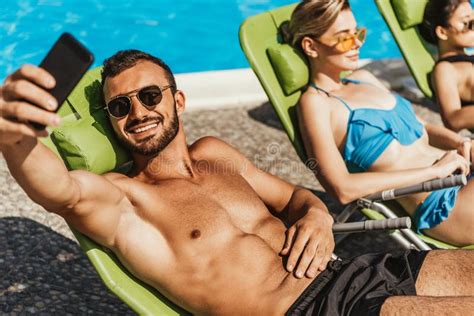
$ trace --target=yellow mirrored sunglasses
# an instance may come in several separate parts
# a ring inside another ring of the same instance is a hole
[[[336,36],[332,38],[328,38],[327,40],[335,43],[336,44],[329,45],[325,43],[320,40],[316,40],[322,44],[333,48],[342,53],[349,51],[355,46],[358,40],[362,45],[366,39],[367,28],[360,28],[353,34],[349,34],[340,36]]]

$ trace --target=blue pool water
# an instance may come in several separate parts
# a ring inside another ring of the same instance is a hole
[[[164,59],[176,73],[249,67],[240,49],[238,38],[238,27],[245,18],[270,9],[295,2],[294,0],[111,0],[13,0],[3,1],[0,10],[0,80],[23,63],[38,64],[56,39],[62,32],[67,31],[75,35],[95,54],[96,60],[95,65],[101,64],[104,59],[121,49],[136,48],[146,51]],[[360,25],[368,27],[368,40],[361,52],[361,57],[374,59],[401,56],[383,20],[372,1],[364,0],[351,0],[351,5]]]

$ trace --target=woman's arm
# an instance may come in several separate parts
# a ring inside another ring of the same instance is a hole
[[[467,137],[464,137],[450,130],[443,126],[431,124],[428,124],[421,119],[422,118],[417,117],[418,120],[423,123],[428,135],[429,139],[429,144],[435,147],[446,150],[456,150],[458,154],[464,157],[468,161],[472,161],[473,157],[472,152],[474,148],[474,141]]]
[[[437,100],[440,107],[440,113],[444,123],[450,130],[458,131],[464,128],[470,129],[474,129],[474,106],[462,107],[455,74],[455,69],[448,63],[441,63],[435,67],[433,74],[433,84]]]
[[[298,116],[300,128],[309,158],[315,159],[315,167],[313,171],[318,179],[327,191],[337,198],[341,203],[346,204],[364,196],[387,189],[408,186],[432,179],[445,177],[458,169],[466,170],[466,163],[462,157],[455,155],[447,155],[443,162],[433,166],[400,171],[379,172],[349,173],[333,137],[330,121],[330,112],[327,98],[313,93],[306,93],[302,96],[298,109]]]
[[[447,128],[443,126],[431,124],[425,124],[425,128],[429,137],[429,144],[435,147],[446,150],[454,149],[457,150],[462,146],[464,141],[466,141],[466,138]],[[421,121],[423,120],[417,118]]]

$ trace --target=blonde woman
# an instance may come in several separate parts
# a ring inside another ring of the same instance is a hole
[[[364,42],[366,30],[359,28],[347,0],[313,0],[301,2],[296,8],[287,27],[282,30],[288,43],[303,52],[309,62],[310,72],[310,84],[301,97],[298,107],[299,124],[308,156],[316,160],[318,164],[314,171],[318,179],[327,191],[343,203],[348,203],[372,193],[391,188],[402,187],[437,178],[443,178],[457,172],[469,175],[469,162],[472,158],[472,142],[443,127],[424,124],[415,114],[410,103],[398,95],[391,93],[369,72],[357,69],[360,48]],[[457,245],[474,244],[474,180],[462,188],[458,187],[426,193],[415,194],[398,200],[413,218],[418,229],[433,237]],[[343,71],[355,71],[345,79],[339,79]]]
[[[437,46],[439,55],[432,74],[432,84],[445,126],[455,131],[465,128],[474,130],[474,55],[466,55],[465,48],[474,47],[474,13],[469,0],[430,0],[425,10],[424,20],[420,28],[421,35],[429,42]]]

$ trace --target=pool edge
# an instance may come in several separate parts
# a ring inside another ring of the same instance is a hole
[[[186,111],[206,110],[230,108],[250,106],[256,106],[269,101],[265,93],[253,71],[249,68],[211,71],[175,74],[178,88],[183,91],[186,97]],[[371,59],[361,59],[360,68],[372,61]]]

